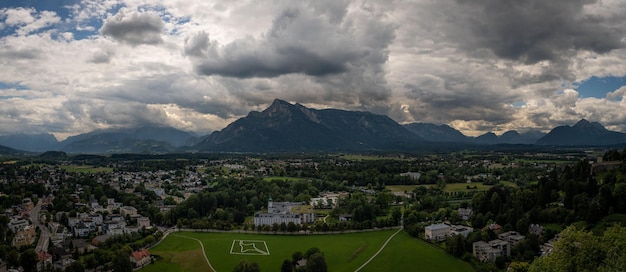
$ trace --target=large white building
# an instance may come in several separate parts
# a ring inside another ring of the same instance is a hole
[[[299,202],[273,202],[271,198],[268,201],[268,213],[256,213],[254,217],[254,222],[255,226],[269,225],[293,222],[293,223],[298,225],[315,222],[316,217],[312,207]]]
[[[473,233],[473,228],[467,226],[459,225],[450,225],[442,223],[438,223],[440,224],[435,224],[427,226],[424,229],[425,239],[433,241],[442,241],[451,236],[457,235],[461,235],[467,237],[472,231]]]
[[[438,241],[445,240],[450,234],[451,230],[450,226],[446,224],[440,223],[441,224],[436,224],[430,225],[424,228],[425,233],[425,237],[427,240],[431,240]]]

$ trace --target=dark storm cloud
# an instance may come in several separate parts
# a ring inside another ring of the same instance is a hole
[[[148,107],[145,103],[129,101],[116,101],[79,98],[74,98],[63,103],[63,107],[68,113],[72,119],[87,125],[122,127],[136,127],[146,125],[159,124],[166,118],[162,112]]]
[[[418,118],[429,117],[426,119],[442,122],[448,122],[448,120],[482,120],[498,124],[509,122],[515,118],[513,116],[514,110],[506,105],[514,102],[520,99],[515,95],[507,92],[503,92],[483,82],[479,78],[473,79],[466,78],[462,75],[446,75],[441,77],[433,76],[423,76],[420,80],[421,84],[417,85],[408,84],[404,86],[408,91],[405,93],[406,97],[415,102],[411,110],[412,114]]]
[[[263,77],[276,77],[281,75],[298,73],[314,76],[319,76],[344,73],[348,70],[350,65],[359,59],[369,54],[371,50],[379,50],[379,48],[371,48],[372,44],[358,44],[354,39],[351,28],[341,25],[345,14],[345,6],[338,5],[336,9],[328,8],[323,9],[312,6],[287,8],[276,17],[270,30],[260,38],[246,37],[224,45],[210,41],[207,33],[201,32],[186,40],[184,52],[187,56],[193,57],[197,72],[206,75],[219,75],[238,78]]]
[[[447,37],[454,42],[459,43],[461,48],[468,51],[474,51],[481,48],[488,48],[498,57],[532,63],[544,60],[558,60],[579,50],[586,50],[598,53],[605,53],[614,49],[623,48],[625,44],[620,40],[624,37],[625,29],[615,24],[614,20],[625,20],[617,18],[607,18],[584,11],[585,5],[597,2],[593,0],[532,0],[518,1],[486,0],[456,0],[457,5],[453,5],[456,9],[448,19],[452,20],[449,26],[456,28],[448,33],[454,34]]]
[[[385,68],[389,55],[388,47],[394,41],[396,25],[385,18],[384,6],[352,6],[348,8],[348,1],[330,1],[330,5],[323,1],[309,1],[305,2],[291,2],[276,14],[270,27],[257,37],[247,36],[224,44],[212,39],[209,33],[199,32],[185,39],[183,52],[190,60],[198,74],[210,76],[218,75],[213,80],[219,82],[238,103],[248,109],[267,106],[275,97],[305,104],[334,105],[351,109],[371,110],[387,102],[392,95],[385,78],[386,73]],[[211,107],[221,111],[213,113],[223,116],[226,110],[235,113],[233,106],[220,110],[218,106],[224,103],[218,98]]]
[[[151,12],[142,12],[130,11],[124,8],[123,8],[114,16],[107,19],[100,30],[100,33],[111,37],[118,41],[132,45],[147,44],[157,44],[162,43],[161,33],[162,33],[164,27],[164,23],[158,14]]]

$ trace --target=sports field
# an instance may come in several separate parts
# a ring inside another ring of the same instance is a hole
[[[379,231],[344,234],[295,236],[225,233],[204,233],[182,232],[170,234],[161,244],[149,251],[162,257],[159,261],[142,269],[141,271],[211,271],[202,254],[198,240],[202,242],[207,257],[213,268],[217,271],[232,271],[239,261],[244,259],[258,263],[262,271],[279,271],[283,260],[290,259],[294,252],[299,251],[303,253],[311,247],[318,247],[324,254],[330,271],[354,271],[374,255],[391,235],[398,230]],[[359,271],[413,271],[417,266],[422,271],[473,271],[469,265],[420,240],[411,237],[402,230],[373,261]]]

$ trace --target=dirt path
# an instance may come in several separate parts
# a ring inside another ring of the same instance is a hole
[[[400,221],[400,229],[391,235],[385,242],[378,251],[363,264],[354,271],[357,272],[364,268],[367,265],[375,258],[379,255],[379,254],[387,245],[391,240],[394,237],[403,230],[403,215]]]

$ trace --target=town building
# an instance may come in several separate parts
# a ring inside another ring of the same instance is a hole
[[[489,243],[482,241],[477,241],[479,242],[474,242],[472,245],[473,251],[473,255],[479,260],[483,262],[491,261],[493,262],[498,257],[503,256],[501,251],[497,249],[490,246]]]
[[[468,226],[458,225],[451,225],[450,228],[450,235],[453,236],[457,235],[461,235],[466,238],[467,238],[469,234],[473,232],[474,229]]]
[[[254,222],[255,226],[271,225],[292,222],[297,225],[311,223],[315,222],[316,217],[313,209],[310,205],[306,205],[300,202],[273,202],[271,198],[268,201],[268,213],[256,213],[254,217]]]
[[[436,241],[440,241],[445,240],[449,235],[450,237],[451,230],[450,226],[446,224],[440,223],[441,224],[436,224],[430,225],[424,228],[425,234],[425,238],[428,240]]]
[[[502,240],[497,239],[487,242],[482,241],[474,242],[472,246],[473,250],[473,255],[478,259],[483,262],[491,261],[493,262],[497,257],[504,256],[510,256],[510,251],[511,247],[509,243]]]
[[[12,246],[19,248],[25,246],[30,246],[35,241],[36,235],[35,227],[31,225],[22,228],[17,231],[12,241]]]
[[[517,232],[513,231],[509,231],[509,232],[502,233],[498,235],[498,238],[507,242],[511,244],[511,246],[515,246],[516,245],[520,242],[525,239],[525,236],[522,235]]]
[[[144,248],[136,251],[132,252],[130,258],[131,263],[133,264],[135,268],[139,268],[151,263],[151,258],[150,254],[148,250]]]
[[[459,217],[463,220],[469,220],[473,213],[473,212],[472,208],[458,208],[457,212],[458,212]]]

